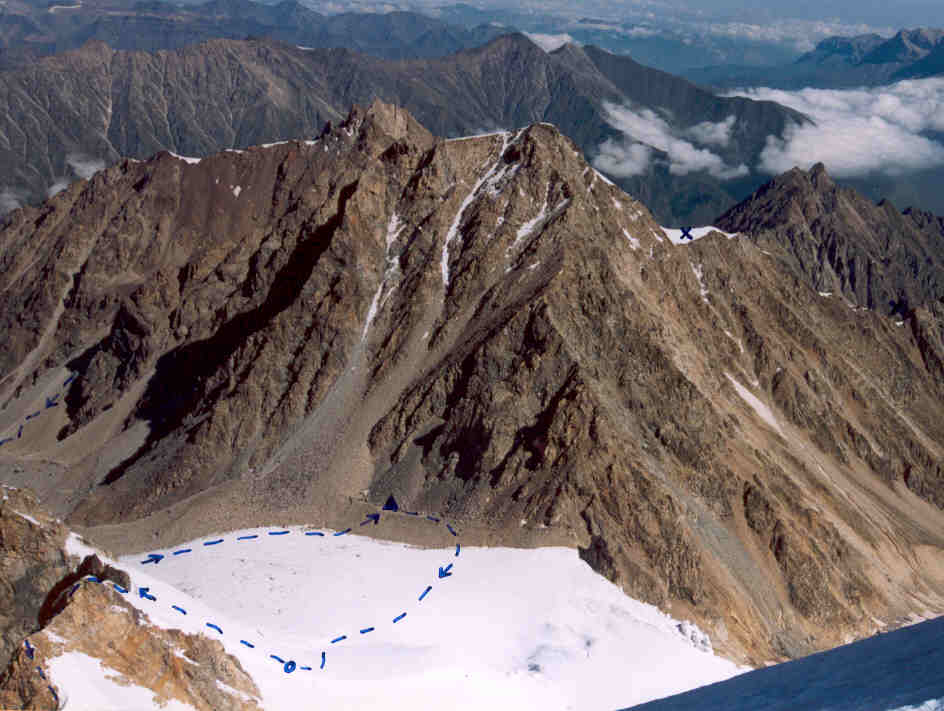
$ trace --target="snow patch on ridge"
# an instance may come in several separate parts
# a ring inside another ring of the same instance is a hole
[[[634,251],[638,249],[640,245],[639,240],[632,236],[626,229],[627,228],[622,228],[622,232],[629,242],[631,247]]]
[[[511,134],[507,131],[492,135],[502,135],[503,143],[497,159],[493,165],[475,184],[461,204],[449,229],[444,241],[441,262],[441,273],[444,287],[448,287],[450,278],[449,265],[449,247],[459,230],[464,213],[474,200],[481,187],[494,176],[499,169],[502,159],[507,148],[521,133],[517,134],[513,140],[509,140]]]
[[[729,374],[725,372],[725,375],[734,387],[737,393],[755,412],[761,419],[782,436],[785,436],[771,409],[762,401],[758,398]]]
[[[690,267],[698,282],[700,294],[702,299],[706,304],[709,303],[707,297],[709,293],[704,281],[704,271],[701,264],[690,264]]]
[[[392,283],[386,296],[383,295],[388,283],[395,280],[399,271],[399,263],[395,256],[391,256],[391,250],[398,236],[406,226],[396,212],[391,217],[387,227],[385,239],[386,248],[385,253],[386,267],[380,283],[370,305],[362,335],[362,341],[365,340],[376,314],[396,288],[397,284]]]
[[[689,233],[693,239],[689,240],[687,237],[683,242],[682,237],[684,233],[682,229],[674,229],[660,226],[661,231],[673,244],[680,245],[685,245],[702,238],[713,232],[719,232],[729,239],[737,237],[737,233],[727,233],[713,226],[694,227],[689,229]]]
[[[194,165],[200,163],[202,159],[195,157],[183,156],[178,154],[171,151],[167,151],[171,156],[175,158],[183,161],[188,164]]]

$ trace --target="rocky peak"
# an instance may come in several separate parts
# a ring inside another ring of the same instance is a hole
[[[781,249],[791,263],[817,291],[842,293],[852,304],[871,308],[887,314],[906,314],[910,307],[940,298],[944,293],[944,231],[939,220],[910,211],[903,214],[886,201],[877,205],[853,190],[838,186],[828,174],[824,165],[818,162],[809,172],[796,168],[775,178],[744,201],[718,218],[717,223],[723,230],[748,234],[759,243],[772,244]]]

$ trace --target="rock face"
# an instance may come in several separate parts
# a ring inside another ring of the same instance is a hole
[[[70,554],[66,541],[68,529],[44,512],[31,492],[4,487],[0,513],[0,587],[2,648],[0,652],[0,708],[43,709],[68,707],[68,699],[59,684],[58,671],[65,673],[79,656],[92,664],[85,672],[127,687],[136,686],[159,706],[174,699],[200,710],[222,709],[245,711],[258,710],[258,690],[235,658],[229,656],[218,641],[153,626],[144,614],[130,605],[107,581],[120,581],[126,590],[131,589],[127,573],[102,564],[94,555],[75,568],[78,558]],[[85,581],[85,575],[97,574],[105,584]]]
[[[50,57],[22,69],[0,73],[0,88],[8,99],[0,114],[0,135],[8,137],[0,146],[0,196],[38,201],[51,188],[93,169],[96,161],[109,165],[124,157],[144,159],[163,149],[198,158],[225,149],[316,136],[326,121],[340,122],[354,103],[369,104],[376,98],[407,107],[431,132],[447,137],[549,121],[555,124],[589,155],[596,155],[603,140],[623,135],[607,121],[605,102],[656,111],[680,134],[705,121],[722,122],[734,116],[734,139],[726,147],[708,146],[732,165],[755,165],[769,134],[781,135],[787,123],[803,123],[803,115],[774,103],[717,97],[679,78],[639,65],[630,59],[569,45],[549,55],[522,35],[507,35],[481,47],[438,59],[387,61],[342,49],[304,50],[270,41],[215,40],[171,51],[141,52],[114,50],[101,43],[90,43],[80,50]],[[626,186],[649,201],[664,221],[706,221],[760,185],[760,178],[723,182],[702,171],[685,176],[673,175],[667,162],[654,161],[646,175],[626,179]]]
[[[14,651],[26,636],[37,631],[40,612],[51,589],[73,569],[73,564],[63,550],[68,529],[41,511],[37,498],[29,492],[21,489],[13,489],[3,486],[0,504],[0,669],[6,668]]]
[[[782,249],[791,267],[801,273],[812,287],[820,291],[840,294],[852,304],[888,314],[905,316],[916,306],[944,298],[944,220],[922,211],[910,210],[901,213],[888,202],[875,204],[854,191],[837,186],[820,163],[807,172],[795,169],[775,179],[717,219],[716,224],[724,230],[749,235],[760,247]]]
[[[35,461],[56,464],[38,480],[44,501],[116,548],[170,544],[216,530],[276,521],[330,521],[363,496],[380,505],[390,493],[410,508],[443,512],[462,523],[468,541],[505,544],[565,543],[631,594],[709,629],[717,650],[754,663],[822,649],[910,615],[944,610],[944,526],[942,310],[934,301],[910,311],[903,323],[819,293],[782,248],[771,255],[752,239],[714,234],[685,245],[671,244],[644,206],[593,172],[570,141],[549,124],[463,140],[437,140],[404,110],[377,102],[312,140],[215,155],[194,164],[163,153],[144,163],[124,161],[38,207],[17,211],[0,235],[0,358],[4,478],[31,477]]]

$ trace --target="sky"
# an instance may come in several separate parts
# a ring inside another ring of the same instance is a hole
[[[775,18],[795,18],[811,20],[836,20],[846,23],[867,23],[899,27],[944,26],[944,3],[939,0],[898,0],[891,2],[884,0],[792,0],[788,4],[775,0],[758,0],[749,3],[742,0],[691,0],[685,5],[692,10],[713,14],[755,17],[766,13]]]

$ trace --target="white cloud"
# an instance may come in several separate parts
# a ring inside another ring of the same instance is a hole
[[[540,47],[546,52],[551,52],[568,43],[575,43],[574,37],[566,33],[553,35],[536,33],[525,33],[528,38]]]
[[[741,90],[730,94],[761,100],[772,100],[800,111],[811,117],[816,124],[789,125],[782,137],[768,136],[758,167],[763,173],[778,174],[797,166],[806,169],[821,160],[836,177],[854,177],[877,173],[894,176],[944,165],[944,144],[922,134],[944,131],[944,78],[904,81],[888,86],[869,89],[839,90],[805,89],[797,92],[760,88]]]
[[[668,154],[670,174],[683,175],[703,170],[720,179],[729,179],[747,174],[749,170],[744,164],[734,167],[728,166],[721,157],[707,149],[698,147],[678,135],[667,122],[650,109],[634,110],[628,107],[604,102],[605,120],[624,134],[622,142],[609,139],[600,146],[600,153],[593,163],[600,169],[621,177],[641,174],[652,156],[646,145]],[[704,123],[689,129],[689,133],[702,134],[717,143],[729,135],[733,116],[718,124]]]
[[[856,24],[844,23],[836,20],[813,21],[793,19],[784,19],[762,24],[742,22],[717,22],[700,27],[699,31],[718,36],[753,40],[757,41],[793,45],[797,51],[804,52],[813,50],[818,42],[828,37],[837,36],[848,37],[872,33],[887,37],[893,36],[896,30],[890,27],[876,27],[861,23]]]
[[[70,182],[69,178],[59,178],[47,189],[47,198],[51,198],[64,190],[69,186]]]
[[[730,142],[732,129],[736,120],[736,116],[732,115],[722,122],[714,123],[708,121],[702,122],[689,128],[687,132],[699,143],[703,145],[716,145],[722,147],[726,147]]]
[[[607,139],[599,148],[599,154],[592,162],[599,170],[616,177],[631,177],[645,173],[651,159],[651,149],[639,143]]]
[[[25,195],[21,191],[6,187],[0,190],[0,215],[5,214],[22,206],[25,199]]]
[[[65,158],[68,164],[79,178],[88,179],[97,172],[105,168],[105,161],[78,154],[70,154]]]

